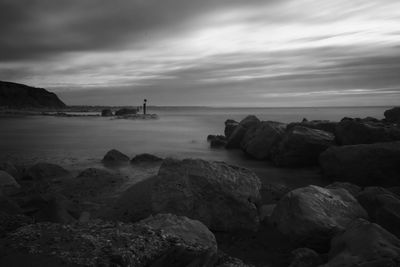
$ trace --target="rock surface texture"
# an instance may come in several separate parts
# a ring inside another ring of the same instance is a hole
[[[326,246],[335,233],[341,230],[345,229],[346,225],[357,218],[367,218],[366,212],[352,195],[346,189],[327,189],[312,185],[301,188],[292,191],[283,197],[277,204],[271,216],[271,220],[278,230],[291,238],[296,242],[311,248],[322,249]]]
[[[320,162],[324,175],[334,181],[343,181],[352,183],[363,186],[375,185],[390,186],[400,185],[400,142],[391,142],[387,143],[366,144],[336,147],[331,147],[320,155]]]
[[[208,162],[203,160],[191,159],[179,160],[165,159],[160,169],[157,177],[153,185],[152,194],[152,206],[154,211],[158,213],[173,213],[179,215],[183,215],[201,221],[212,230],[221,231],[229,231],[241,229],[255,230],[259,223],[258,214],[256,204],[260,199],[260,193],[261,183],[258,177],[252,172],[246,169],[231,166],[224,163],[216,162]]]

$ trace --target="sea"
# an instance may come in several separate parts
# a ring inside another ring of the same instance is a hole
[[[296,184],[301,180],[300,184],[307,184],[321,180],[317,170],[283,170],[275,167],[268,161],[257,161],[250,159],[240,151],[210,148],[206,139],[208,134],[224,134],[224,120],[231,119],[239,121],[248,115],[255,115],[262,120],[286,122],[298,122],[305,118],[309,120],[325,120],[338,121],[344,117],[374,117],[379,119],[383,118],[383,112],[390,107],[334,107],[312,108],[225,108],[203,107],[148,107],[148,113],[157,114],[159,119],[149,120],[141,120],[117,119],[105,117],[64,117],[42,116],[24,116],[0,117],[0,160],[7,160],[25,163],[48,162],[59,164],[68,168],[73,168],[77,169],[99,163],[106,152],[111,149],[116,149],[131,157],[143,153],[150,153],[161,157],[188,158],[198,158],[215,161],[222,161],[232,164],[250,168],[271,181]]]

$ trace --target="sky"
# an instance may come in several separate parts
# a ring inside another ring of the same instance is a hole
[[[325,106],[390,106],[400,104],[400,1],[392,0],[200,0],[0,0],[0,80],[17,82],[44,88],[57,93],[62,100],[70,105],[140,105],[146,97],[150,105],[276,107]]]

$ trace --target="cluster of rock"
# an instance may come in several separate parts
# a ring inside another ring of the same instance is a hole
[[[137,109],[127,108],[122,108],[120,109],[115,111],[115,113],[110,109],[103,109],[101,112],[101,116],[104,117],[119,116],[132,115],[137,114]]]
[[[131,159],[128,156],[121,152],[115,149],[111,149],[113,150],[108,151],[103,158],[102,162],[105,164],[110,165],[118,165],[128,163],[136,164],[145,163],[150,163],[161,162],[163,159],[157,156],[151,154],[145,153],[136,155],[136,156]]]
[[[400,130],[399,119],[400,107],[385,111],[385,119],[381,120],[369,117],[364,119],[343,118],[340,122],[322,121],[309,121],[305,119],[301,122],[287,124],[271,121],[261,121],[256,117],[251,115],[239,122],[229,119],[225,123],[224,135],[210,135],[207,139],[212,147],[224,147],[228,149],[241,149],[252,158],[260,160],[270,160],[278,166],[286,167],[321,166],[326,175],[334,180],[341,180],[353,182],[362,185],[372,185],[376,184],[387,185],[395,185],[399,169],[400,148],[398,141],[400,141]]]

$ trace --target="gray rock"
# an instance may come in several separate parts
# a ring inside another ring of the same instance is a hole
[[[7,195],[17,193],[20,188],[20,186],[16,180],[8,173],[0,170],[0,189],[3,193]]]
[[[355,197],[356,197],[361,190],[362,190],[361,187],[358,186],[350,183],[344,182],[335,182],[331,184],[330,184],[324,188],[331,189],[336,189],[341,188],[346,189],[349,193]]]
[[[153,184],[152,195],[152,205],[154,212],[161,213],[171,213],[184,216],[201,221],[212,230],[221,231],[232,231],[240,229],[246,229],[255,230],[258,226],[259,221],[256,204],[260,199],[260,193],[261,183],[258,177],[252,172],[246,169],[236,167],[220,162],[209,162],[197,159],[187,159],[183,160],[165,159],[159,171],[157,178]]]
[[[104,157],[103,158],[103,163],[112,164],[118,164],[125,163],[129,162],[129,157],[126,155],[115,149],[111,149],[113,150],[108,151]]]
[[[367,144],[336,147],[332,147],[321,154],[319,159],[324,175],[328,178],[334,181],[343,181],[362,186],[376,185],[387,186],[393,186],[400,185],[400,142],[393,142],[391,143],[385,143]]]
[[[337,125],[335,134],[337,143],[341,145],[369,144],[381,142],[390,142],[400,140],[400,128],[394,126],[390,124],[386,124],[381,122],[377,122],[369,120],[361,120],[345,118]]]
[[[101,116],[104,117],[108,117],[113,116],[113,113],[111,109],[103,109],[101,113]]]
[[[225,121],[225,125],[224,134],[226,138],[229,138],[232,134],[236,128],[239,124],[239,123],[234,120],[229,119]]]
[[[132,164],[146,163],[150,163],[161,162],[163,159],[157,156],[151,154],[143,153],[145,154],[140,154],[135,156],[131,161]]]
[[[322,250],[326,248],[329,241],[333,236],[337,232],[344,229],[348,223],[357,218],[367,218],[367,213],[356,200],[347,190],[341,189],[327,189],[312,185],[291,191],[280,200],[272,213],[271,220],[280,232],[288,236],[295,242],[317,250]]]
[[[121,116],[135,114],[137,113],[137,110],[135,109],[124,108],[117,110],[115,113],[116,116]]]
[[[132,224],[127,224],[119,222],[106,222],[98,220],[82,224],[63,225],[54,223],[39,223],[25,226],[18,229],[3,240],[2,256],[0,260],[1,266],[101,266],[201,266],[210,267],[214,265],[218,259],[215,247],[209,247],[204,241],[203,236],[199,237],[195,233],[204,233],[197,229],[190,235],[178,234],[188,232],[187,226],[191,229],[197,224],[179,218],[167,223],[167,229],[159,228],[155,229],[146,223]]]
[[[271,153],[271,158],[276,165],[284,167],[298,167],[316,165],[318,164],[318,158],[321,153],[334,144],[334,137],[331,133],[299,126],[296,126],[287,131],[280,143],[275,147]]]
[[[294,122],[287,125],[287,129],[289,130],[294,127],[299,126],[300,126],[313,129],[321,130],[327,132],[331,132],[329,133],[335,134],[335,130],[338,123],[339,122],[335,122],[323,120],[314,120],[312,121]]]
[[[28,169],[24,175],[24,179],[37,181],[40,180],[52,180],[56,178],[62,178],[70,176],[70,174],[67,170],[60,166],[55,164],[47,163],[37,163]]]
[[[396,123],[400,123],[400,107],[394,107],[394,108],[387,110],[384,113],[385,119],[390,122]]]
[[[240,148],[242,140],[246,133],[248,129],[249,129],[256,126],[260,123],[260,121],[257,117],[253,115],[249,115],[241,121],[240,122],[235,129],[229,136],[228,140],[227,141],[226,148],[231,149]]]
[[[372,221],[378,224],[390,232],[400,238],[400,200],[397,195],[383,188],[377,187],[366,187],[362,192],[358,194],[357,199],[367,212]]]
[[[291,252],[292,256],[292,260],[291,263],[289,267],[317,267],[321,265],[323,261],[322,260],[318,253],[311,249],[307,248],[300,248],[296,249]]]
[[[4,171],[8,173],[16,179],[18,179],[17,180],[21,178],[21,173],[19,169],[12,163],[7,161],[3,162],[0,162],[0,170]]]
[[[271,149],[272,147],[277,145],[282,138],[285,132],[286,125],[282,123],[270,121],[265,121],[258,124],[254,127],[249,128],[246,132],[241,142],[241,148],[248,154],[253,157],[257,159],[265,159],[269,158]]]
[[[358,219],[349,225],[346,230],[333,238],[331,242],[331,248],[329,252],[329,262],[321,267],[352,267],[356,266],[375,267],[391,267],[400,266],[400,240],[390,233],[378,225],[362,219]]]

